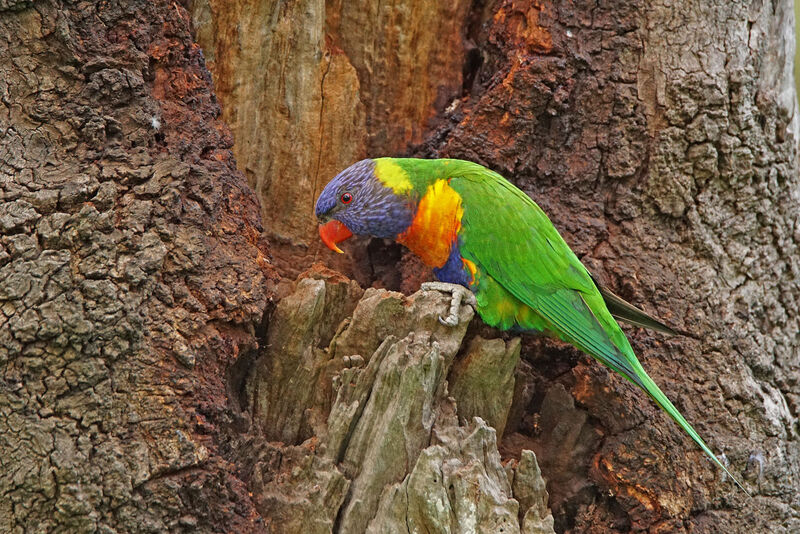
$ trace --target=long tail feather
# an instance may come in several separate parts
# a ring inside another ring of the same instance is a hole
[[[617,345],[603,328],[588,303],[580,293],[574,291],[560,290],[549,294],[538,300],[538,312],[547,318],[561,338],[570,342],[606,366],[619,373],[645,391],[693,440],[714,463],[723,469],[746,494],[750,495],[740,482],[714,454],[699,435],[649,376],[636,357],[627,339],[620,330],[615,337]],[[613,322],[609,316],[607,320]]]
[[[709,448],[704,441],[660,389],[647,374],[639,364],[636,373],[644,386],[643,388],[654,401],[688,434],[710,459],[726,473],[735,482],[737,486],[749,496],[752,496],[743,486],[739,480],[731,474],[728,469]]]
[[[636,358],[627,357],[622,364],[621,353],[610,362],[604,354],[591,353],[595,358],[605,365],[610,367],[644,390],[656,403],[664,411],[684,430],[709,458],[727,474],[743,492],[752,497],[742,484],[715,455],[699,435],[646,372]]]
[[[616,346],[609,337],[591,339],[591,343],[587,343],[586,336],[574,340],[579,347],[605,365],[616,371],[645,391],[656,403],[663,410],[681,427],[713,462],[721,468],[747,495],[751,496],[738,479],[732,475],[726,466],[722,463],[654,381],[648,375],[634,353],[632,348],[624,336],[619,337],[624,346]],[[587,310],[590,309],[584,300]]]
[[[598,289],[610,313],[617,319],[634,325],[661,332],[670,335],[678,335],[677,331],[671,328],[656,318],[621,298],[608,288],[600,283],[595,277],[590,275]]]

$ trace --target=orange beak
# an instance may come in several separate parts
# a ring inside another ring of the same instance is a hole
[[[334,219],[326,223],[319,225],[319,233],[322,240],[326,245],[327,247],[336,252],[343,253],[343,251],[336,245],[339,243],[347,239],[353,235],[352,233],[344,224],[337,220]]]

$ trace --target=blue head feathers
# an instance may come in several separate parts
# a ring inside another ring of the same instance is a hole
[[[317,218],[323,223],[335,218],[342,223],[354,234],[367,235],[384,238],[393,238],[407,229],[411,223],[415,209],[413,202],[407,197],[395,194],[391,189],[385,186],[374,175],[375,163],[373,159],[365,159],[352,165],[337,175],[324,189],[317,201],[315,210]]]

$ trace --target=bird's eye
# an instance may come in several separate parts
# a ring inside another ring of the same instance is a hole
[[[343,204],[349,204],[353,199],[352,193],[346,192],[341,195],[340,200]]]

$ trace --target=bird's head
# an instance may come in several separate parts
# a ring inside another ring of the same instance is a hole
[[[326,186],[317,200],[315,212],[320,224],[319,230],[321,238],[330,249],[342,253],[337,244],[353,235],[366,235],[383,238],[394,238],[410,226],[415,210],[413,196],[410,191],[397,192],[378,178],[376,171],[376,160],[366,159],[352,165],[340,173]]]

